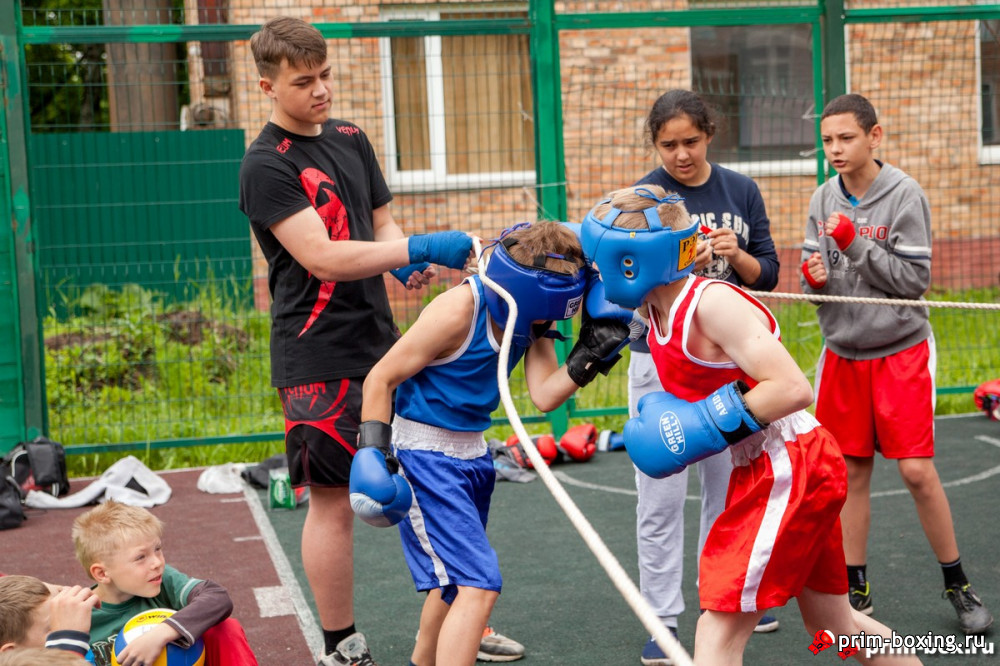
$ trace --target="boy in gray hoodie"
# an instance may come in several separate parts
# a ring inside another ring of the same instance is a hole
[[[824,345],[816,375],[816,418],[836,436],[848,469],[848,494],[841,515],[852,607],[868,615],[873,611],[871,590],[866,575],[867,541],[870,524],[870,483],[876,451],[897,462],[902,479],[912,495],[924,532],[943,570],[946,597],[954,605],[964,634],[983,634],[994,620],[970,585],[962,569],[949,503],[934,464],[934,341],[926,306],[878,306],[862,303],[821,302],[817,309]],[[871,103],[862,95],[848,94],[832,99],[821,115],[821,137],[826,158],[839,175],[819,187],[812,196],[802,255],[802,284],[805,294],[919,300],[930,285],[931,241],[930,205],[919,184],[901,170],[873,158],[884,134]]]

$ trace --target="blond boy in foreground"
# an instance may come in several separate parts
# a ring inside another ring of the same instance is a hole
[[[240,624],[229,618],[233,605],[228,593],[222,586],[209,580],[191,578],[166,564],[162,544],[163,527],[161,521],[146,509],[109,500],[77,517],[73,524],[72,533],[77,559],[96,584],[93,588],[102,603],[92,613],[90,642],[96,659],[106,659],[113,648],[113,640],[128,620],[141,612],[159,608],[175,610],[175,614],[134,639],[116,656],[120,666],[139,666],[153,663],[169,642],[188,649],[201,637],[205,642],[206,666],[256,666],[257,662]]]

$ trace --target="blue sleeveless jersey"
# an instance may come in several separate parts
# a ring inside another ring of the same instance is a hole
[[[418,373],[400,384],[396,392],[396,413],[411,420],[453,431],[466,432],[479,432],[487,430],[491,425],[491,415],[499,405],[500,397],[497,379],[497,363],[499,358],[500,342],[494,339],[484,298],[484,287],[478,276],[471,276],[465,280],[471,286],[475,301],[475,314],[467,336],[461,348],[449,357],[435,360]],[[512,344],[508,366],[508,376],[524,354],[525,349]]]

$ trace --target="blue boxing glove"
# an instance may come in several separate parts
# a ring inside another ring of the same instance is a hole
[[[414,263],[400,268],[390,270],[389,272],[404,285],[407,285],[411,275],[415,272],[423,273],[423,271],[430,267],[430,263],[426,262],[422,262],[418,263]]]
[[[663,478],[680,472],[687,466],[720,452],[767,426],[747,408],[743,395],[749,388],[742,380],[724,386],[700,401],[688,402],[666,392],[654,392],[644,395],[638,402],[639,415],[626,422],[623,432],[626,448],[632,461],[641,472],[654,478]]]
[[[472,237],[460,231],[444,231],[428,234],[421,234],[410,236],[408,240],[409,261],[414,264],[424,262],[428,262],[456,269],[464,268],[472,248]]]
[[[351,507],[360,519],[373,526],[386,527],[399,523],[407,514],[412,503],[412,491],[407,480],[398,474],[399,464],[391,452],[390,446],[392,431],[388,424],[378,421],[365,421],[359,427],[359,448],[353,459],[350,475],[349,494]]]

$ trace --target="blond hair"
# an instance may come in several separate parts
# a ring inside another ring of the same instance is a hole
[[[25,640],[34,620],[33,614],[50,597],[50,591],[43,581],[31,576],[20,575],[0,576],[0,646],[9,643],[20,644]]]
[[[544,268],[554,272],[572,275],[585,265],[582,248],[576,234],[560,222],[542,221],[510,232],[505,238],[514,238],[518,242],[506,248],[512,259],[525,266],[536,266],[536,257],[545,257]]]
[[[304,65],[314,67],[326,62],[328,58],[327,44],[319,30],[301,19],[289,17],[277,17],[265,22],[259,31],[253,34],[250,41],[250,46],[260,77],[271,78],[277,75],[283,61],[287,61],[290,66]]]
[[[0,652],[0,666],[74,666],[79,665],[83,666],[88,663],[83,657],[75,653],[59,649],[31,648],[17,648]]]
[[[113,500],[107,500],[96,507],[77,517],[73,522],[72,537],[77,558],[89,575],[92,564],[108,559],[117,551],[141,539],[162,537],[163,523],[146,509],[117,502]]]
[[[660,203],[656,200],[642,194],[644,189],[659,199],[666,198],[670,193],[660,186],[651,184],[643,184],[620,189],[612,192],[594,208],[593,215],[602,220],[613,207],[622,211],[614,221],[613,226],[628,229],[648,229],[648,223],[643,211],[655,206],[660,220],[664,227],[676,230],[689,228],[691,224],[691,216],[681,201],[673,203]]]

